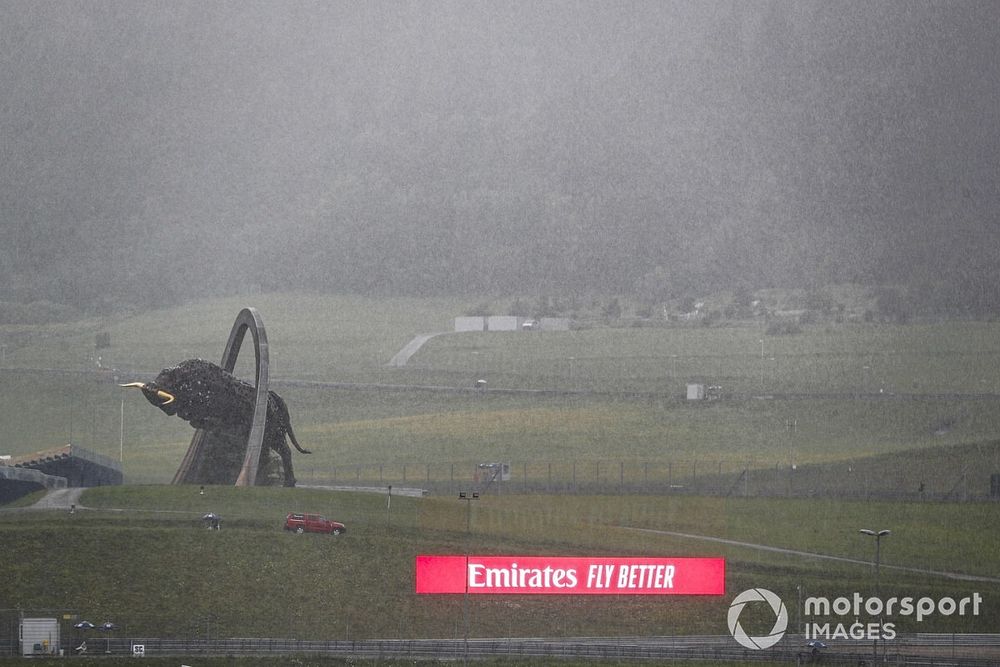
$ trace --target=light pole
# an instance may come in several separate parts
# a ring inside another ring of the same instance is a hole
[[[760,388],[762,395],[764,392],[764,385],[765,365],[764,361],[765,357],[765,342],[763,337],[759,341],[761,346],[760,361]]]
[[[473,492],[469,493],[463,492],[459,492],[459,499],[463,500],[467,502],[467,535],[471,534],[471,500],[479,500],[479,492]]]
[[[121,393],[120,412],[120,463],[123,463],[124,441],[124,425],[125,403],[125,394],[123,390]]]
[[[110,621],[107,621],[100,626],[99,625],[99,629],[107,634],[106,645],[106,649],[105,653],[109,654],[111,653],[110,646],[110,642],[111,634],[116,628],[117,630],[117,625]]]
[[[882,608],[880,594],[880,544],[881,538],[891,535],[891,531],[887,529],[876,531],[869,529],[860,529],[859,533],[875,538],[875,596],[879,601],[880,608],[878,633],[881,634],[882,630]],[[876,663],[878,659],[878,652],[877,648],[878,638],[878,634],[873,640],[873,658]]]
[[[79,645],[74,648],[75,654],[82,654],[86,652],[87,648],[87,640],[86,631],[95,629],[96,627],[94,624],[88,621],[84,620],[73,625],[73,627],[81,632],[81,641]]]
[[[387,527],[391,527],[391,499],[392,485],[388,485],[387,490],[387,524],[386,522]]]
[[[468,664],[468,643],[471,621],[470,616],[468,582],[466,582],[463,600],[464,634],[464,655],[463,664]],[[469,493],[463,492],[459,492],[459,499],[466,501],[467,512],[466,558],[468,561],[469,551],[469,538],[471,534],[471,501],[479,499],[479,492],[473,492]]]

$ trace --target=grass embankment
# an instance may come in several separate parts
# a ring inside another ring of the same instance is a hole
[[[791,605],[800,586],[807,594],[835,596],[870,591],[873,576],[869,565],[812,559],[634,529],[692,533],[866,560],[872,557],[872,543],[856,533],[859,527],[892,527],[894,533],[883,546],[883,564],[991,575],[1000,570],[1000,560],[992,540],[1000,526],[1000,517],[992,505],[928,505],[675,497],[608,497],[484,496],[471,505],[451,498],[394,498],[389,509],[383,496],[300,489],[210,487],[203,497],[195,487],[123,487],[90,490],[81,502],[99,509],[76,512],[11,512],[0,515],[6,565],[0,595],[9,608],[64,610],[98,622],[112,618],[129,636],[344,638],[461,637],[463,632],[463,596],[418,596],[413,593],[413,558],[420,553],[466,553],[585,555],[722,555],[728,559],[727,592],[762,586],[775,591]],[[517,596],[471,597],[470,614],[472,636],[724,634],[729,594],[723,598],[653,598]],[[882,594],[961,597],[979,591],[988,601],[981,618],[938,618],[922,624],[921,631],[991,632],[1000,618],[997,585],[882,569]],[[286,511],[317,510],[348,523],[349,533],[340,537],[285,534],[280,527]],[[224,518],[221,532],[203,530],[200,515],[213,510]],[[899,631],[915,631],[903,621]]]
[[[452,318],[470,305],[454,300],[265,295],[253,297],[270,334],[271,380],[288,401],[296,433],[314,455],[295,457],[299,479],[313,483],[345,482],[410,484],[470,483],[479,462],[511,461],[526,489],[614,490],[617,486],[652,491],[678,484],[690,488],[714,475],[723,492],[743,470],[782,471],[942,447],[995,442],[1000,432],[1000,324],[969,322],[906,325],[850,324],[812,326],[797,335],[768,336],[757,322],[718,327],[604,328],[564,332],[471,333],[433,338],[404,369],[386,368],[386,361],[415,334],[449,330]],[[155,410],[137,392],[118,389],[114,381],[143,377],[191,356],[218,359],[235,314],[248,299],[206,301],[169,310],[18,331],[18,344],[5,350],[5,372],[0,375],[0,421],[5,429],[4,453],[20,454],[71,442],[115,458],[123,455],[126,479],[134,483],[169,482],[191,439],[190,426]],[[990,467],[955,457],[935,475],[890,476],[893,490],[944,496],[963,480],[973,496],[988,492]],[[383,389],[343,390],[282,384],[294,380],[452,386],[456,392]],[[492,387],[600,390],[599,395],[513,395],[467,391],[480,376]],[[103,367],[118,369],[85,375],[38,373],[37,368],[95,369],[94,333],[110,332],[112,347],[99,351]],[[683,399],[688,380],[721,385],[724,400],[695,403]],[[815,397],[766,401],[745,396],[809,392]],[[245,348],[237,370],[252,376],[253,354]],[[836,485],[836,475],[826,483],[802,482],[818,489]],[[975,401],[951,394],[983,394]],[[899,400],[912,393],[920,400]]]
[[[746,467],[772,475],[776,467],[781,473],[769,493],[832,488],[854,476],[854,489],[894,490],[916,494],[922,481],[928,497],[940,497],[961,486],[974,496],[988,493],[990,473],[1000,470],[995,457],[967,459],[964,449],[946,450],[950,446],[996,441],[1000,420],[995,401],[785,401],[653,402],[591,397],[538,397],[371,390],[359,391],[288,388],[280,390],[289,403],[298,440],[314,454],[294,456],[297,475],[303,483],[380,483],[412,486],[472,483],[478,462],[507,461],[514,466],[513,490],[602,490],[615,493],[619,486],[657,492],[673,485],[725,491]],[[194,433],[187,423],[154,410],[138,392],[127,392],[109,382],[0,373],[0,420],[6,426],[6,453],[29,452],[71,442],[117,459],[123,454],[126,479],[132,483],[169,482]],[[859,460],[893,453],[908,461],[905,452],[943,450],[945,466],[899,475],[911,467],[904,464],[877,476]],[[803,465],[844,463],[843,470],[822,480],[810,480]],[[843,474],[854,463],[853,475]],[[751,483],[766,479],[756,474]]]

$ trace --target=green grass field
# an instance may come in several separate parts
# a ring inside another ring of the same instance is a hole
[[[717,327],[599,328],[565,332],[475,333],[435,337],[402,369],[387,368],[384,363],[415,334],[446,330],[468,304],[449,300],[384,300],[270,294],[254,299],[269,331],[272,381],[289,402],[296,433],[314,455],[295,457],[301,479],[316,483],[355,481],[397,483],[471,481],[477,462],[508,461],[534,486],[565,487],[582,478],[612,487],[624,477],[668,484],[710,472],[734,476],[746,468],[768,470],[852,461],[896,453],[995,442],[1000,431],[1000,324],[969,322],[891,326],[875,324],[818,325],[798,335],[766,336],[758,323]],[[217,361],[234,317],[244,300],[210,301],[161,312],[60,326],[1,332],[19,345],[8,346],[0,379],[0,421],[5,427],[4,453],[24,453],[71,442],[124,461],[127,480],[138,483],[169,482],[192,434],[189,425],[153,410],[138,393],[119,389],[114,381],[153,376],[158,369],[196,355]],[[934,479],[898,481],[902,487],[947,493],[963,473],[960,465]],[[724,401],[696,403],[682,399],[688,380],[721,385]],[[94,333],[109,331],[113,346],[100,351],[102,366],[118,370],[85,374],[42,372],[37,369],[95,369]],[[990,471],[977,464],[966,471],[973,496],[987,493]],[[571,390],[541,394],[468,391],[479,376],[487,379],[489,388]],[[383,388],[347,389],[281,384],[290,381],[376,383]],[[238,371],[252,376],[252,352],[245,346]],[[453,387],[456,391],[422,391],[397,388],[418,385]],[[799,393],[797,400],[762,400],[754,396]]]
[[[869,595],[872,583],[871,566],[806,558],[649,532],[666,531],[697,534],[869,561],[873,544],[856,533],[859,526],[893,526],[894,534],[884,547],[882,564],[990,575],[1000,568],[994,537],[1000,526],[1000,515],[989,505],[878,503],[690,497],[483,496],[471,508],[456,498],[394,498],[389,509],[384,496],[302,489],[209,487],[205,496],[194,487],[123,487],[92,489],[81,500],[90,510],[76,512],[7,512],[0,515],[6,557],[0,597],[24,609],[62,609],[88,619],[115,619],[131,636],[266,636],[307,638],[461,637],[462,596],[418,596],[413,593],[413,559],[417,554],[430,553],[725,556],[728,592],[756,586],[769,587],[793,605],[799,585],[811,595],[837,595],[856,590]],[[723,634],[728,598],[502,597],[472,598],[472,636]],[[965,582],[883,568],[882,592],[898,595],[966,596],[979,591],[990,603],[981,618],[942,618],[900,630],[991,632],[1000,618],[997,583]],[[306,509],[327,513],[349,525],[344,536],[294,535],[280,530],[285,512]],[[199,516],[213,510],[224,518],[221,532],[203,530]]]
[[[82,503],[95,509],[76,513],[0,512],[4,559],[0,608],[61,609],[95,619],[115,618],[137,636],[456,637],[462,632],[462,600],[413,595],[413,557],[420,553],[527,553],[573,555],[721,555],[728,559],[727,591],[763,586],[791,602],[800,589],[816,596],[871,591],[872,567],[668,535],[661,531],[707,536],[868,561],[873,544],[856,532],[863,527],[894,530],[883,549],[883,564],[993,577],[1000,569],[995,542],[1000,516],[995,503],[934,503],[935,498],[984,500],[1000,463],[1000,324],[967,322],[892,326],[868,324],[820,325],[793,336],[766,336],[758,323],[715,327],[597,328],[571,331],[448,335],[433,338],[404,369],[386,368],[386,361],[414,335],[445,330],[469,304],[447,300],[375,300],[292,295],[254,297],[269,332],[273,381],[288,403],[299,440],[315,454],[294,457],[300,484],[385,484],[431,488],[425,498],[394,497],[390,514],[384,496],[306,489],[210,487],[206,497],[189,487],[161,486],[172,478],[194,432],[185,422],[159,413],[138,394],[115,385],[197,355],[217,361],[242,300],[212,301],[166,311],[65,326],[0,328],[6,346],[0,377],[2,453],[21,454],[71,442],[123,461],[128,486],[88,490]],[[475,636],[723,634],[729,594],[724,599],[482,598],[471,601],[471,631]],[[961,596],[980,591],[989,607],[980,618],[942,618],[920,631],[994,632],[1000,618],[995,585],[890,569],[882,570],[882,590],[901,595]],[[279,527],[286,511],[318,510],[346,522],[351,531],[341,538],[286,535]],[[512,463],[512,480],[485,488],[475,465],[484,461]],[[723,400],[690,402],[682,398],[688,380],[721,385]],[[223,515],[223,531],[204,531],[198,519],[207,510]],[[110,331],[113,347],[100,351],[102,370],[96,371],[94,334]],[[482,498],[471,506],[456,499],[455,491],[483,488]],[[238,372],[252,374],[252,354],[245,347]],[[294,381],[365,384],[352,388],[298,384]],[[471,391],[477,378],[487,379],[490,392]]]

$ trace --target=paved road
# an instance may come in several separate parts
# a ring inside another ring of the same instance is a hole
[[[297,488],[319,489],[337,491],[345,491],[373,493],[388,495],[390,487],[382,486],[339,486],[317,485],[308,485],[298,484]],[[391,493],[394,496],[423,497],[427,495],[427,491],[419,488],[403,487],[392,486]]]
[[[627,529],[640,532],[665,535],[693,540],[712,542],[764,551],[808,558],[871,566],[871,561],[777,547],[715,537],[661,530],[638,528],[622,526]],[[901,566],[888,565],[883,562],[879,564],[881,569],[886,569],[926,575],[937,576],[958,580],[992,583],[1000,583],[1000,578]]]
[[[445,332],[419,335],[414,338],[405,346],[391,358],[387,365],[393,367],[404,367],[408,361],[428,340]]]

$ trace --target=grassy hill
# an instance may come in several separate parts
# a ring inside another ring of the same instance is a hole
[[[763,585],[792,603],[800,586],[812,596],[870,590],[872,572],[869,565],[819,560],[685,538],[651,531],[690,533],[866,560],[871,559],[871,542],[856,534],[858,527],[892,526],[895,532],[883,547],[883,564],[994,575],[1000,565],[994,542],[1000,519],[992,506],[676,497],[484,496],[471,506],[455,498],[394,498],[390,509],[381,495],[301,489],[209,487],[204,497],[193,487],[154,486],[93,489],[81,499],[92,510],[69,512],[0,512],[0,532],[5,548],[5,576],[0,579],[0,596],[10,608],[59,610],[98,622],[112,618],[128,636],[351,638],[460,637],[463,632],[463,596],[418,596],[413,593],[413,559],[420,553],[520,553],[574,555],[720,555],[727,558],[727,592]],[[584,597],[473,597],[469,604],[472,636],[723,634],[728,597],[652,599],[593,596]],[[962,597],[978,590],[991,603],[979,618],[938,618],[917,627],[904,621],[901,630],[987,632],[996,628],[998,585],[885,569],[881,575],[884,594]],[[280,529],[285,512],[304,509],[320,511],[347,523],[349,532],[339,537],[289,534]],[[222,531],[204,531],[199,516],[210,509],[223,517]]]
[[[995,503],[927,503],[986,497],[992,473],[1000,471],[1000,324],[971,322],[903,325],[823,324],[786,336],[768,336],[757,321],[722,326],[600,327],[570,331],[447,335],[434,338],[401,370],[384,365],[413,335],[445,330],[468,305],[452,300],[381,300],[270,294],[253,299],[268,329],[274,386],[287,400],[298,437],[314,454],[294,457],[300,484],[389,484],[433,489],[427,498],[394,497],[390,511],[383,496],[312,489],[210,487],[204,497],[191,487],[166,487],[194,432],[116,385],[195,355],[218,360],[241,300],[218,300],[165,311],[62,326],[2,329],[7,346],[0,375],[2,453],[31,452],[69,441],[122,460],[129,486],[88,490],[78,512],[0,511],[4,559],[0,609],[52,610],[120,623],[131,636],[346,638],[350,637],[460,637],[465,617],[461,598],[415,596],[412,557],[420,553],[723,555],[728,561],[727,591],[763,585],[790,602],[801,590],[816,595],[872,590],[869,565],[817,559],[676,535],[700,535],[868,561],[873,544],[856,533],[862,527],[894,530],[883,549],[884,564],[992,576],[1000,569],[994,539],[999,527]],[[723,633],[729,595],[722,599],[482,598],[470,602],[470,632],[475,636]],[[881,588],[894,594],[961,597],[978,591],[989,600],[983,617],[954,617],[900,630],[992,632],[998,620],[997,585],[885,568]],[[285,512],[317,510],[349,524],[342,538],[285,534],[280,528]],[[683,398],[688,380],[721,386],[722,400],[691,402]],[[486,487],[477,463],[511,462],[512,480]],[[208,510],[223,515],[223,531],[204,531],[198,518]],[[94,336],[101,331],[112,335],[96,369]],[[455,491],[481,488],[475,504],[456,500]],[[245,348],[238,372],[252,374],[252,354]],[[910,502],[854,501],[895,495]],[[479,377],[488,380],[488,392],[471,389]]]
[[[97,353],[103,366],[127,372],[155,371],[193,356],[219,360],[235,317],[243,307],[254,306],[260,311],[271,343],[270,355],[274,376],[314,379],[345,379],[344,374],[373,373],[376,378],[381,366],[415,334],[451,330],[453,317],[469,306],[463,299],[366,298],[345,296],[319,296],[300,294],[272,294],[195,302],[170,309],[114,316],[62,325],[3,327],[5,336],[18,344],[10,344],[4,358],[5,367],[95,369]],[[110,335],[111,346],[95,352],[95,335],[101,331]],[[253,372],[253,353],[247,348],[240,369]]]
[[[386,368],[386,361],[414,335],[450,329],[452,317],[465,311],[470,304],[448,299],[374,299],[283,294],[197,303],[174,309],[64,325],[3,330],[4,339],[20,341],[6,350],[0,380],[0,422],[5,426],[4,454],[29,452],[70,441],[124,461],[127,480],[140,483],[169,482],[190,440],[192,428],[151,408],[138,393],[118,389],[116,380],[152,377],[160,368],[194,356],[218,360],[236,312],[250,301],[260,310],[269,334],[273,385],[287,399],[298,438],[315,454],[295,457],[299,479],[309,482],[404,483],[448,488],[473,481],[478,462],[511,461],[525,488],[569,488],[589,481],[604,487],[685,484],[708,473],[735,476],[745,469],[782,470],[924,449],[994,443],[1000,432],[1000,324],[971,322],[894,325],[855,323],[814,325],[795,335],[767,335],[759,321],[731,322],[724,326],[600,327],[564,332],[502,332],[447,335],[431,339],[404,369]],[[943,494],[953,487],[962,465],[929,479],[899,481],[908,490],[924,480],[926,489]],[[688,381],[719,385],[724,401],[684,401]],[[987,493],[991,468],[967,465],[973,495]],[[96,371],[94,334],[108,331],[112,346],[98,351],[104,371]],[[253,354],[245,347],[237,372],[252,376]],[[490,392],[471,392],[474,379],[486,378]],[[350,388],[309,383],[364,383]],[[453,391],[418,390],[423,386],[451,387]],[[55,368],[81,371],[73,374],[38,370]]]

